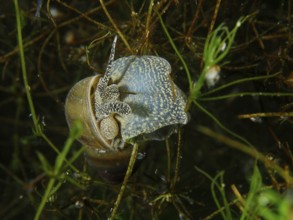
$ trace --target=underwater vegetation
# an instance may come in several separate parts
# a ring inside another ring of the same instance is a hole
[[[0,11],[0,67],[1,73],[0,94],[1,150],[0,170],[1,180],[0,219],[227,219],[293,219],[293,196],[292,192],[293,176],[293,129],[293,46],[292,2],[288,0],[275,1],[247,0],[239,1],[217,0],[210,1],[146,0],[141,1],[113,0],[82,1],[72,0],[50,0],[24,1],[2,1]]]

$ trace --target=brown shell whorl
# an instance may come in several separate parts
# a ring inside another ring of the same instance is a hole
[[[92,102],[92,96],[93,90],[99,79],[99,76],[94,76],[92,77],[88,77],[80,81],[74,85],[68,94],[66,99],[65,106],[65,110],[67,122],[70,128],[72,123],[76,120],[81,121],[83,126],[83,132],[79,140],[83,145],[99,149],[109,149],[109,142],[103,138],[99,131],[98,126],[94,114]]]

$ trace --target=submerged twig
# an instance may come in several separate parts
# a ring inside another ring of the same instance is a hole
[[[116,214],[121,201],[125,190],[127,185],[128,180],[130,177],[132,173],[136,160],[138,152],[138,145],[136,142],[133,146],[133,147],[130,159],[126,173],[122,184],[118,195],[113,208],[110,215],[109,220],[113,220]]]

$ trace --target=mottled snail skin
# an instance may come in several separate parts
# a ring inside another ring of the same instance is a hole
[[[160,57],[154,56],[130,56],[115,60],[112,65],[111,74],[112,82],[120,87],[120,91],[121,100],[129,105],[132,109],[132,113],[121,118],[117,117],[121,124],[121,135],[123,140],[126,141],[132,138],[147,140],[162,140],[167,136],[163,136],[156,134],[156,131],[167,126],[170,131],[169,136],[179,124],[186,124],[188,121],[188,116],[184,109],[186,104],[186,100],[183,93],[174,83],[170,77],[171,67],[168,61]]]
[[[79,140],[83,145],[87,147],[86,156],[88,162],[92,165],[96,167],[101,176],[111,181],[122,180],[127,168],[132,148],[132,143],[135,142],[139,143],[140,152],[144,153],[144,147],[149,140],[162,140],[171,134],[176,131],[178,124],[186,124],[188,121],[188,115],[184,110],[186,103],[185,97],[183,93],[173,82],[170,77],[171,67],[169,63],[163,58],[155,56],[130,56],[118,59],[112,62],[110,68],[106,71],[105,75],[97,75],[83,79],[74,86],[70,91],[66,99],[65,105],[65,109],[67,121],[70,127],[73,121],[78,120],[82,122],[83,126],[83,133]]]

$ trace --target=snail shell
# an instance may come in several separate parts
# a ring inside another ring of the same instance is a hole
[[[152,140],[162,140],[176,131],[178,124],[186,124],[188,121],[188,115],[184,110],[186,104],[186,100],[184,94],[174,83],[170,78],[171,68],[170,63],[161,57],[153,56],[131,56],[118,59],[112,62],[109,69],[104,76],[98,75],[86,78],[77,83],[70,91],[67,96],[65,104],[65,111],[69,128],[75,120],[81,121],[83,125],[83,132],[79,140],[83,145],[87,147],[86,156],[88,162],[97,168],[99,173],[106,179],[112,181],[121,180],[126,172],[132,148],[132,143],[139,143],[140,147],[140,151],[143,155],[147,141]]]

